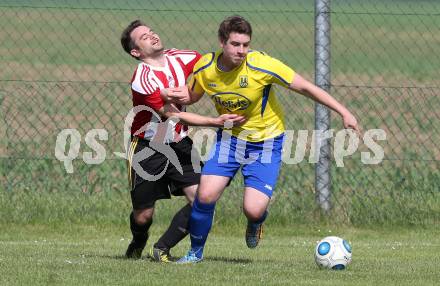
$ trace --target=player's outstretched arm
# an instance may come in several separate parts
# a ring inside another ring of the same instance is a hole
[[[344,128],[349,128],[359,132],[359,129],[357,121],[353,114],[343,105],[334,98],[324,90],[320,88],[312,83],[308,81],[298,74],[295,74],[294,78],[292,82],[289,86],[289,90],[290,89],[308,97],[324,105],[337,112],[342,117]]]
[[[169,118],[174,118],[178,121],[180,121],[184,124],[194,126],[217,127],[222,127],[228,122],[233,126],[239,126],[245,123],[247,119],[244,116],[235,114],[223,114],[217,117],[210,117],[188,112],[183,112],[178,109],[172,104],[167,104],[158,111],[160,115]]]
[[[178,113],[172,113],[167,116],[172,117],[176,117],[185,124],[194,126],[217,127],[224,127],[228,121],[230,125],[234,126],[238,126],[242,125],[246,121],[245,117],[240,115],[234,114],[223,114],[216,118],[199,115],[194,113],[184,112],[180,112]]]

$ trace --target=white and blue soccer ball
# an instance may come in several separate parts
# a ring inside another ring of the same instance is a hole
[[[324,268],[337,270],[341,270],[345,269],[352,259],[352,249],[350,244],[345,240],[339,237],[333,236],[329,236],[324,238],[318,242],[315,248],[315,261],[319,267]]]

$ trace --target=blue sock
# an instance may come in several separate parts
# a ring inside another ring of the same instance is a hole
[[[192,251],[196,253],[197,257],[202,258],[203,252],[203,248],[205,244],[210,230],[212,225],[213,218],[215,206],[215,203],[209,204],[205,204],[200,202],[197,197],[196,197],[193,203],[192,209],[189,226],[190,231],[191,247]]]

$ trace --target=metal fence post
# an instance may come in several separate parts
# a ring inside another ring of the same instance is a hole
[[[330,0],[315,0],[315,84],[328,92],[330,89]],[[315,146],[320,146],[320,150],[315,150],[319,155],[319,159],[315,167],[315,181],[316,201],[322,210],[327,213],[330,209],[331,182],[330,173],[330,158],[331,148],[329,139],[323,139],[316,135],[315,140],[322,140],[321,144],[315,144]],[[330,129],[330,110],[321,104],[315,103],[315,129],[318,135]]]

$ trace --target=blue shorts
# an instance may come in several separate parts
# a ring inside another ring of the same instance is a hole
[[[202,170],[202,175],[215,175],[233,178],[240,167],[242,166],[242,174],[244,178],[245,187],[251,187],[256,189],[271,197],[276,184],[281,163],[281,157],[284,134],[278,136],[261,142],[251,142],[242,140],[225,132],[220,129],[217,133],[217,140],[210,152],[209,160],[207,160]]]

